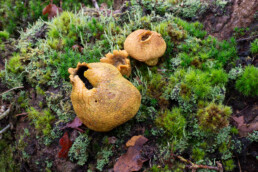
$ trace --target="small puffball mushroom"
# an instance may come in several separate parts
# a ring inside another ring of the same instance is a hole
[[[165,52],[166,48],[166,44],[161,35],[161,34],[158,33],[154,31],[152,31],[140,29],[133,32],[127,37],[124,43],[124,48],[132,58],[146,63],[147,65],[152,66],[156,65],[158,62],[158,58],[162,56]]]
[[[112,65],[107,63],[100,63],[78,63],[77,68],[69,68],[68,72],[70,73],[70,81],[73,86],[71,96],[72,103],[76,114],[81,121],[89,128],[95,131],[103,132],[107,132],[120,125],[124,123],[134,117],[139,109],[141,102],[141,95],[137,88],[130,82],[123,77],[116,67]]]
[[[113,65],[119,70],[121,74],[126,76],[129,77],[131,73],[131,69],[130,60],[128,58],[128,53],[124,50],[114,50],[112,55],[112,53],[109,53],[104,56],[106,57],[101,58],[100,61],[100,62],[104,63],[108,63]]]

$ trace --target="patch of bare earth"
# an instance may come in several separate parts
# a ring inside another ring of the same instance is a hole
[[[220,39],[226,39],[233,35],[232,34],[232,33],[235,27],[248,27],[254,23],[254,27],[258,28],[257,20],[255,17],[256,13],[258,10],[258,0],[229,0],[227,5],[224,10],[222,10],[219,14],[218,11],[213,9],[209,9],[208,12],[201,17],[201,21],[204,25],[205,29],[209,32],[208,33]]]

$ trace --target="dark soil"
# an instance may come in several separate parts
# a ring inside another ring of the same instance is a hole
[[[239,28],[243,28],[252,26],[252,28],[257,30],[258,25],[257,21],[258,1],[256,0],[229,0],[227,5],[224,10],[218,7],[210,8],[205,12],[200,19],[208,33],[220,39],[220,40],[225,39],[231,37],[233,32],[234,28],[238,27]],[[213,2],[213,0],[208,0],[208,2]]]

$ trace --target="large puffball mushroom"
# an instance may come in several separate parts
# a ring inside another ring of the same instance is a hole
[[[108,63],[113,65],[119,70],[121,74],[126,76],[129,77],[131,73],[131,69],[130,60],[128,58],[128,53],[124,50],[114,50],[112,55],[112,53],[109,53],[104,56],[106,57],[101,58],[100,61],[100,62],[104,63]]]
[[[131,57],[139,61],[145,62],[147,65],[152,66],[156,65],[158,62],[158,58],[162,56],[165,52],[166,48],[166,44],[161,35],[161,34],[158,33],[154,31],[152,31],[140,29],[133,32],[127,37],[124,43],[124,48],[128,53]]]
[[[107,132],[133,118],[137,112],[140,106],[141,102],[141,97],[140,93],[134,85],[123,77],[116,67],[110,64],[106,63],[102,63],[78,63],[77,68],[69,68],[68,72],[70,73],[70,81],[73,86],[71,96],[73,107],[79,119],[89,128],[96,131],[103,132]]]

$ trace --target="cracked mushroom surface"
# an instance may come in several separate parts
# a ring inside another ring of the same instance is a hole
[[[112,53],[110,53],[106,54],[104,58],[100,59],[100,62],[104,63],[108,63],[113,65],[119,70],[121,74],[126,76],[129,77],[131,73],[131,69],[130,60],[128,58],[128,53],[124,50],[114,50],[112,55]]]
[[[102,63],[78,63],[77,68],[69,68],[70,77],[70,81],[73,86],[71,96],[73,107],[79,119],[89,128],[96,131],[103,132],[107,132],[133,118],[137,112],[140,106],[141,102],[141,97],[140,93],[134,85],[123,77],[116,67],[110,64],[106,63]]]
[[[160,34],[154,31],[152,31],[140,29],[133,32],[127,37],[124,43],[124,48],[128,53],[131,57],[139,61],[145,62],[147,65],[152,66],[156,65],[158,62],[159,57],[160,57],[165,53],[166,49],[166,44],[164,40]]]

